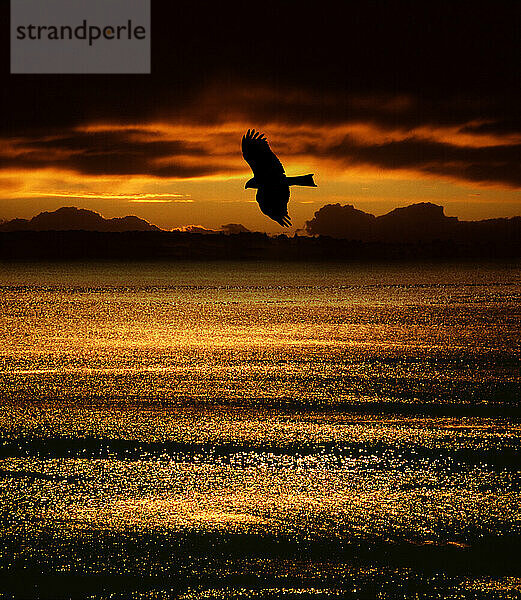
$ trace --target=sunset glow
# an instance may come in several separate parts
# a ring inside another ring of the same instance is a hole
[[[191,204],[190,212],[169,211],[160,215],[150,207],[135,213],[168,229],[198,223],[208,227],[217,227],[228,221],[240,222],[253,229],[277,231],[251,207],[251,194],[242,187],[250,173],[240,154],[239,139],[251,122],[244,119],[207,126],[185,120],[124,123],[94,122],[44,136],[25,136],[3,140],[0,151],[5,160],[0,175],[2,195],[2,218],[29,217],[43,210],[52,210],[64,204],[94,209],[109,217],[134,212],[137,205]],[[473,121],[450,126],[420,125],[407,128],[383,123],[355,120],[336,125],[300,124],[296,127],[280,122],[264,122],[262,127],[290,175],[302,172],[315,172],[319,187],[311,196],[307,189],[299,189],[292,199],[296,227],[301,226],[323,203],[352,203],[367,211],[378,213],[413,202],[428,201],[446,205],[448,211],[470,219],[518,214],[521,204],[520,187],[515,178],[471,177],[463,163],[471,157],[504,156],[503,160],[513,160],[521,142],[521,134],[484,133],[480,129],[488,123]],[[424,147],[432,156],[421,156]]]

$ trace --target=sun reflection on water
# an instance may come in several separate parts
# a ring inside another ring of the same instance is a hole
[[[271,274],[249,264],[242,278],[225,263],[210,273],[201,266],[150,266],[147,274],[134,270],[126,283],[114,285],[115,266],[96,267],[96,282],[87,265],[61,275],[50,267],[40,285],[37,274],[10,267],[0,278],[0,432],[0,506],[2,517],[0,568],[60,572],[165,575],[187,581],[180,597],[201,598],[362,595],[379,588],[382,597],[418,598],[426,588],[441,590],[438,597],[471,598],[475,594],[516,594],[520,577],[512,563],[521,539],[521,427],[519,423],[520,279],[518,268],[428,267],[422,275],[407,267],[379,268],[369,274],[361,267],[277,266]],[[495,563],[495,576],[484,577],[483,556]],[[456,566],[466,559],[476,577]],[[240,574],[248,586],[234,585]],[[404,577],[411,593],[400,586]]]

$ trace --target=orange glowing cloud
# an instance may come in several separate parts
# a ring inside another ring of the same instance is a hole
[[[473,184],[517,188],[521,186],[518,162],[521,144],[521,135],[483,130],[490,123],[485,120],[472,120],[450,125],[411,123],[407,112],[415,108],[415,100],[407,96],[383,97],[350,97],[345,103],[355,113],[350,120],[337,118],[337,122],[317,123],[309,118],[296,125],[286,121],[261,119],[262,129],[267,132],[272,146],[285,165],[288,173],[309,169],[344,178],[352,174],[392,176],[395,172],[412,179],[443,179]],[[212,92],[206,92],[189,120],[185,115],[175,120],[160,120],[140,123],[92,122],[66,129],[61,134],[13,137],[0,142],[5,175],[14,170],[27,172],[53,169],[66,179],[119,177],[182,180],[243,178],[250,172],[240,153],[239,141],[242,133],[253,124],[241,110],[236,96],[226,122],[207,124],[196,120],[197,113],[212,100]],[[317,104],[319,97],[292,92],[283,97],[284,104],[301,112]],[[238,98],[249,99],[255,105],[273,102],[273,93],[266,89],[242,90]],[[335,112],[336,95],[320,95],[320,104]],[[31,195],[56,193],[33,190]]]
[[[87,199],[118,200],[127,200],[136,203],[165,203],[176,202],[189,203],[193,202],[188,195],[178,194],[153,194],[149,193],[139,194],[114,194],[101,192],[97,193],[57,192],[33,192],[36,197],[59,197],[64,198]]]
[[[252,228],[255,222],[244,220],[255,200],[252,194],[244,191],[243,182],[251,173],[240,152],[240,139],[245,130],[254,126],[265,132],[289,175],[314,172],[319,186],[313,193],[300,189],[292,197],[293,211],[314,204],[322,205],[328,202],[371,202],[379,204],[409,200],[446,202],[449,198],[485,191],[479,202],[496,201],[519,202],[521,135],[512,130],[502,131],[491,118],[464,115],[457,107],[446,107],[438,114],[438,106],[421,107],[417,98],[408,95],[342,96],[332,93],[312,93],[293,90],[278,95],[266,88],[208,89],[190,107],[173,115],[164,110],[149,120],[123,122],[99,119],[57,129],[47,134],[32,132],[0,139],[0,189],[4,200],[23,201],[27,207],[40,205],[45,199],[80,201],[103,211],[105,206],[127,203],[145,207],[179,206],[178,216],[169,220],[167,227],[197,222],[216,229],[225,220],[246,222]],[[216,102],[228,106],[221,118],[207,119]],[[183,204],[202,207],[190,221],[180,209]],[[226,212],[223,207],[234,203],[242,206],[240,214]],[[142,215],[157,222],[157,212]],[[468,187],[464,193],[454,186]]]

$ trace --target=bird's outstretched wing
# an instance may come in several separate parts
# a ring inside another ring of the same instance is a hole
[[[250,166],[256,179],[260,181],[265,181],[274,178],[279,178],[285,174],[284,169],[280,161],[270,148],[264,135],[254,130],[248,130],[242,139],[242,149],[243,157]]]

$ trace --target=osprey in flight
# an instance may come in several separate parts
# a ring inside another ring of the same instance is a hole
[[[294,185],[316,187],[312,174],[294,177],[287,177],[280,161],[270,148],[264,134],[249,129],[242,139],[242,151],[244,158],[253,171],[254,177],[246,183],[245,188],[257,188],[256,199],[262,212],[282,226],[290,227],[291,221],[288,213],[287,206],[290,196],[289,186]]]

